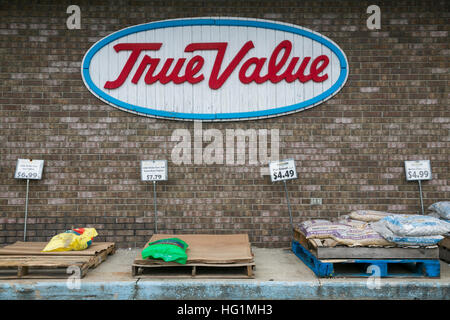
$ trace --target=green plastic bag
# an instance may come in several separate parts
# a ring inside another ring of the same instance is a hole
[[[168,239],[163,239],[152,242],[149,243],[147,247],[142,250],[141,254],[143,259],[152,258],[157,259],[161,259],[167,262],[176,262],[182,264],[186,264],[187,258],[186,251],[188,247],[188,244],[182,240],[178,238],[166,238]]]

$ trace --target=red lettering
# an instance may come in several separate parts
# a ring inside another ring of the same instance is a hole
[[[268,76],[262,77],[260,76],[261,68],[262,70],[264,64],[267,59],[265,58],[258,58],[255,57],[248,59],[243,65],[240,70],[239,74],[239,78],[242,83],[247,84],[251,83],[253,81],[259,84],[266,82],[268,78]],[[248,69],[253,63],[255,66],[255,68],[251,75],[249,76],[246,75]]]
[[[305,76],[304,73],[306,68],[308,64],[311,59],[310,57],[305,57],[302,61],[300,66],[297,72],[294,75],[293,71],[299,59],[298,57],[294,57],[291,61],[286,70],[284,74],[286,82],[290,83],[298,79],[301,83],[304,83],[312,79],[312,75]]]
[[[186,71],[185,76],[186,74],[186,79],[189,83],[194,84],[200,82],[205,79],[203,74],[202,74],[197,77],[194,77],[202,68],[204,64],[204,58],[200,56],[197,55],[192,58],[188,63],[186,67]]]
[[[147,76],[152,75],[156,68],[160,60],[161,59],[155,59],[148,57],[150,56],[145,55],[134,76],[132,79],[132,83],[137,84],[139,80],[147,66],[148,65],[150,66],[145,78],[145,80],[146,84],[150,84],[152,83],[150,77],[148,79]]]
[[[161,60],[158,58],[153,59],[152,57],[150,60],[150,67],[145,76],[144,80],[146,84],[152,84],[158,81],[159,79],[158,77],[154,77],[153,74],[158,65],[160,61]]]
[[[158,81],[158,79],[161,84],[166,84],[172,81],[176,84],[180,84],[186,81],[186,77],[184,76],[179,77],[179,73],[183,65],[186,60],[185,58],[180,58],[177,62],[173,70],[170,75],[167,75],[167,73],[174,60],[173,58],[168,58],[165,62],[160,72],[155,76],[156,80],[157,81]]]
[[[277,83],[284,79],[285,75],[284,74],[279,76],[277,74],[282,68],[286,62],[290,54],[292,48],[292,44],[289,40],[284,40],[275,48],[273,52],[269,61],[268,70],[268,74],[269,78],[272,83]],[[278,63],[276,62],[278,55],[283,48],[285,50],[281,59]]]
[[[284,80],[289,84],[297,80],[303,84],[311,80],[315,82],[322,82],[328,79],[328,74],[319,75],[329,66],[329,58],[325,55],[320,55],[313,60],[309,69],[309,75],[304,75],[312,57],[303,58],[297,71],[294,71],[300,59],[299,57],[292,57],[285,71],[279,74],[287,63],[292,50],[292,43],[288,40],[283,40],[274,48],[267,65],[268,73],[262,77],[261,73],[268,58],[249,57],[242,65],[238,74],[239,80],[246,85],[252,82],[259,84],[270,81],[274,84]],[[204,58],[198,54],[187,60],[187,58],[180,58],[175,62],[174,58],[167,58],[158,74],[154,74],[161,60],[145,55],[131,80],[132,84],[137,84],[148,67],[144,80],[146,84],[152,84],[158,82],[165,84],[172,82],[176,84],[188,83],[195,84],[202,81],[206,78],[201,72],[205,62]],[[228,44],[224,42],[210,43],[192,43],[186,46],[185,52],[216,50],[217,52],[208,82],[210,89],[217,89],[221,88],[254,45],[252,41],[247,41],[221,73],[222,65]],[[115,89],[121,86],[129,75],[142,51],[151,50],[156,51],[161,48],[162,43],[122,43],[114,46],[115,52],[126,51],[132,51],[123,68],[116,80],[105,82],[104,89]],[[185,74],[180,74],[186,61]],[[174,63],[173,69],[169,75],[169,71]],[[252,66],[254,68],[249,75]]]
[[[225,53],[227,47],[227,43],[193,43],[189,45],[185,48],[185,52],[191,52],[199,50],[218,50],[209,81],[209,87],[212,89],[219,89],[228,78],[250,49],[254,48],[253,41],[248,41],[240,50],[220,76],[219,75]]]
[[[118,77],[115,81],[107,81],[104,86],[105,89],[115,89],[121,86],[124,82],[128,76],[136,61],[140,54],[144,50],[158,50],[162,47],[162,43],[122,43],[114,46],[114,50],[117,52],[121,51],[126,50],[126,51],[131,50],[132,52],[121,72]]]
[[[311,71],[310,73],[314,82],[322,82],[328,79],[328,74],[324,74],[323,76],[319,76],[320,73],[324,71],[324,69],[328,66],[329,62],[329,58],[328,57],[324,55],[319,55],[313,62],[311,66]],[[321,62],[323,63],[317,69],[317,65]]]
[[[153,75],[160,61],[160,58],[150,58],[149,56],[145,55],[135,74],[132,79],[132,83],[137,84],[146,68],[150,66],[145,77],[145,84],[152,84],[159,81],[163,84],[173,81],[176,84],[180,84],[186,81],[192,84],[197,83],[205,79],[203,75],[195,76],[201,69],[203,67],[204,61],[203,57],[199,56],[194,57],[187,63],[185,76],[179,76],[179,73],[186,59],[185,58],[179,59],[170,75],[166,75],[174,60],[173,58],[167,59],[161,70],[157,75]]]

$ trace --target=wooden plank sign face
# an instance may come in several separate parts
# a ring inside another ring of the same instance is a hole
[[[257,119],[283,115],[310,108],[322,103],[338,93],[345,83],[349,73],[346,55],[333,41],[318,33],[296,25],[266,20],[221,17],[166,20],[133,26],[113,33],[95,43],[85,54],[81,68],[83,80],[87,88],[101,100],[119,109],[146,116],[167,118],[179,120],[201,120],[208,121]]]

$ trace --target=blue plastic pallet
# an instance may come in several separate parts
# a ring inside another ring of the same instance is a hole
[[[297,241],[292,241],[292,250],[296,256],[302,260],[318,277],[369,277],[375,275],[381,277],[440,277],[440,264],[439,259],[386,259],[382,260],[370,259],[343,259],[327,261],[327,260],[322,261],[316,258],[310,251],[306,249]],[[348,272],[348,269],[357,269],[357,272]],[[402,271],[393,270],[399,266]]]

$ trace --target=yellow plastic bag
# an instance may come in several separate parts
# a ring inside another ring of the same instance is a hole
[[[98,235],[95,228],[78,228],[80,229],[69,230],[63,233],[58,234],[51,239],[42,252],[51,252],[70,251],[72,250],[77,251],[87,249],[91,244],[94,237]]]

